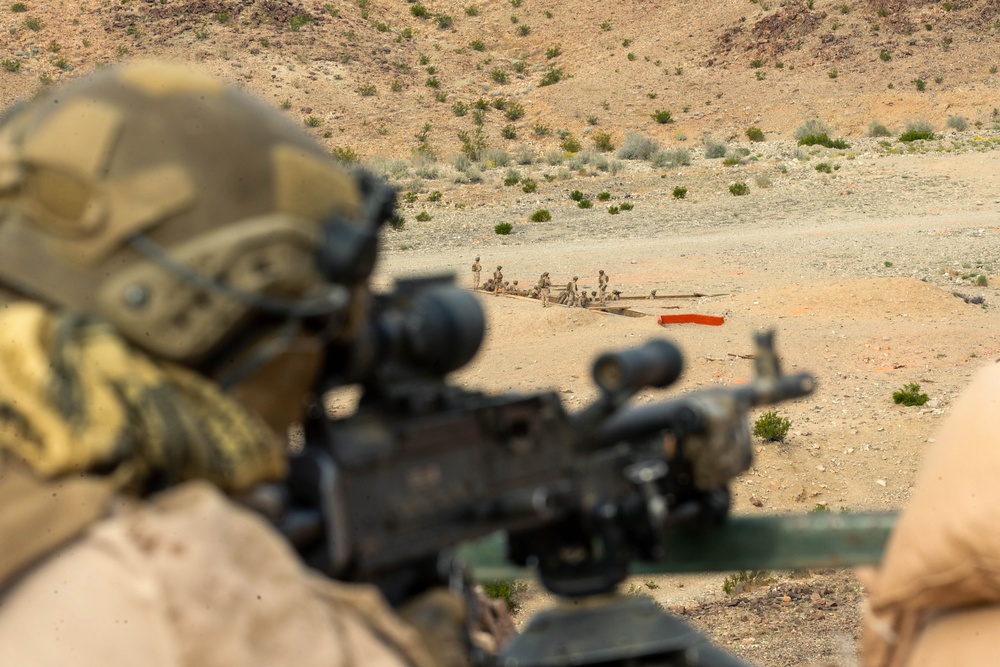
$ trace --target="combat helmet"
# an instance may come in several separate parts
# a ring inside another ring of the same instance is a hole
[[[375,261],[377,226],[392,213],[392,193],[372,179],[347,173],[299,128],[260,101],[214,79],[176,65],[141,62],[107,70],[49,92],[7,114],[0,126],[0,283],[26,297],[105,318],[137,346],[169,360],[196,365],[245,332],[249,320],[324,318],[329,329],[345,335],[364,318],[368,295],[365,283]]]

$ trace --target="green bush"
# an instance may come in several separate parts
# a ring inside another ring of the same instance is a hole
[[[584,194],[578,190],[574,190],[569,194],[570,199],[578,202],[584,199]]]
[[[799,145],[806,146],[821,145],[829,148],[844,149],[849,148],[849,144],[843,139],[832,139],[825,133],[813,135],[807,135],[797,140]]]
[[[578,201],[578,207],[582,209],[589,209],[593,207],[593,204],[591,200],[585,198]]]
[[[437,25],[441,29],[447,29],[453,27],[453,19],[450,15],[444,14],[439,14],[436,18]]]
[[[605,132],[606,133],[598,133],[593,136],[594,147],[601,152],[609,152],[615,149],[612,142],[610,134]]]
[[[561,53],[561,46],[557,44],[554,46],[547,49],[545,54],[547,59],[552,59],[558,57]]]
[[[539,83],[539,86],[548,86],[560,82],[564,77],[563,69],[553,66],[551,66],[543,76]]]
[[[455,116],[461,117],[466,115],[468,111],[468,105],[460,101],[456,101],[452,106],[452,110]]]
[[[934,128],[928,121],[920,119],[906,121],[905,130],[899,137],[899,141],[906,143],[918,140],[929,140],[934,139]]]
[[[512,186],[520,182],[522,176],[517,170],[513,169],[509,169],[506,173],[503,182],[504,186]]]
[[[427,196],[427,201],[432,202],[437,202],[441,200],[443,195],[440,191],[436,190],[432,192]]]
[[[673,198],[677,199],[681,199],[685,198],[688,191],[687,188],[680,186],[676,186],[673,190],[672,194]]]
[[[616,215],[620,213],[620,208],[617,206],[609,206],[608,209],[608,213],[612,215]]]
[[[746,131],[746,135],[749,140],[753,142],[757,142],[764,141],[765,136],[763,131],[759,128],[755,127],[749,127]]]
[[[425,85],[435,89],[439,89],[441,84],[439,80],[435,77],[430,77],[425,81]]]
[[[916,78],[911,81],[914,85],[917,91],[923,92],[926,87],[926,82],[920,78]]]
[[[883,62],[887,62],[892,59],[892,55],[888,50],[882,49],[879,53],[879,57]]]
[[[609,200],[611,196],[609,192],[605,191],[603,191],[597,195],[597,199],[600,201],[607,201]]]
[[[506,604],[509,611],[513,614],[517,613],[521,607],[520,598],[527,590],[527,583],[519,581],[495,580],[497,581],[491,581],[483,582],[482,586],[484,591],[487,596],[493,599],[502,599]]]
[[[984,274],[979,274],[975,280],[975,284],[980,287],[986,287],[988,284],[988,277]]]
[[[560,147],[565,151],[569,153],[575,153],[580,152],[581,146],[580,142],[571,135],[569,135],[560,143]]]
[[[322,124],[322,120],[315,116],[309,116],[304,119],[304,124],[309,127],[314,128],[319,126]]]
[[[877,120],[873,120],[869,125],[868,130],[868,137],[886,137],[891,136],[890,130],[883,124]]]
[[[482,52],[486,49],[485,43],[481,40],[477,39],[470,42],[470,46],[473,50]]]
[[[33,31],[39,31],[44,25],[40,18],[35,17],[31,17],[24,20],[23,25]]]
[[[405,219],[400,213],[396,213],[390,217],[388,221],[389,224],[392,229],[398,231],[403,229],[405,225]]]
[[[506,84],[508,80],[506,72],[501,68],[494,68],[491,72],[491,77],[494,82],[500,84]]]
[[[506,106],[504,117],[511,122],[518,120],[524,116],[525,112],[524,107],[520,104],[516,102]]]
[[[19,71],[22,63],[18,60],[13,58],[4,58],[2,61],[2,65],[3,69],[9,72],[15,73]]]
[[[304,27],[314,21],[313,17],[303,14],[298,14],[292,16],[288,21],[288,26],[290,30],[298,32]]]
[[[657,150],[649,159],[650,163],[657,168],[664,168],[691,165],[691,161],[690,152],[684,148],[677,148],[668,150]]]
[[[826,162],[822,162],[815,165],[815,169],[820,172],[827,173],[827,174],[832,173],[832,166]]]
[[[783,442],[791,426],[790,420],[777,414],[774,410],[769,410],[760,415],[755,421],[752,434],[766,441],[773,442]]]
[[[17,2],[10,5],[10,10],[15,13],[22,13],[27,11],[27,5],[23,2]]]
[[[510,140],[517,139],[517,131],[516,127],[512,124],[506,124],[501,130],[501,134],[503,138]]]
[[[741,196],[749,194],[749,188],[745,182],[737,182],[730,185],[729,188],[730,193],[735,196]]]
[[[660,124],[667,124],[673,122],[672,113],[668,110],[656,110],[651,116],[654,121]]]
[[[513,228],[512,224],[508,222],[505,222],[495,225],[494,230],[497,235],[508,235],[512,232]]]
[[[920,393],[920,385],[916,383],[910,383],[905,385],[902,389],[896,391],[891,395],[895,404],[909,407],[914,406],[921,406],[929,400],[928,394]]]
[[[634,205],[628,202],[624,202],[619,205],[619,208],[623,211],[629,211],[633,210],[634,206]]]
[[[425,222],[430,221],[433,217],[425,211],[421,211],[420,213],[415,216],[416,221]]]
[[[430,14],[426,7],[419,3],[411,5],[410,9],[410,13],[415,17],[420,18],[429,18]]]
[[[537,189],[537,182],[530,178],[526,178],[521,181],[522,191],[526,193],[534,193]]]
[[[552,217],[550,213],[547,209],[539,209],[530,216],[530,220],[534,222],[546,222],[551,221]]]

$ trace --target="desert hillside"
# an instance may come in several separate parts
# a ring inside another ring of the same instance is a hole
[[[993,0],[915,1],[889,0],[722,0],[718,2],[626,0],[609,3],[544,0],[354,0],[256,0],[60,1],[25,0],[0,7],[8,27],[1,40],[0,105],[29,97],[42,87],[130,57],[154,57],[197,63],[257,93],[303,121],[327,146],[363,156],[409,157],[418,148],[446,159],[461,149],[460,132],[477,146],[556,150],[568,135],[590,149],[596,136],[609,135],[601,146],[619,146],[627,132],[640,132],[667,145],[691,146],[708,134],[720,139],[740,137],[749,126],[759,127],[768,139],[788,138],[803,121],[819,118],[838,135],[861,136],[874,120],[895,131],[917,118],[942,129],[950,116],[961,116],[978,128],[989,128],[998,116],[1000,5]],[[656,112],[669,112],[670,123],[653,120]]]

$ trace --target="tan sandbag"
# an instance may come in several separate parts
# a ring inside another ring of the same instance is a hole
[[[944,667],[950,665],[965,667],[995,667],[1000,661],[1000,650],[997,639],[1000,628],[1000,609],[996,605],[948,613],[938,618],[930,620],[917,638],[911,653],[906,662],[907,667]]]
[[[913,494],[894,531],[879,570],[870,587],[869,611],[864,642],[864,663],[869,666],[904,665],[912,646],[929,618],[944,610],[1000,602],[1000,532],[996,508],[1000,506],[1000,431],[995,420],[1000,412],[1000,365],[991,365],[980,370],[955,404],[925,456]]]
[[[142,664],[151,667],[208,667],[294,665],[298,667],[403,666],[430,667],[433,663],[417,632],[395,616],[373,588],[329,581],[303,568],[285,542],[258,517],[233,505],[210,485],[196,481],[163,493],[150,503],[131,505],[92,527],[85,536],[38,566],[0,596],[0,665],[107,667]]]
[[[21,570],[36,562],[54,549],[83,532],[106,512],[114,487],[108,479],[88,476],[74,476],[51,481],[39,479],[23,463],[5,455],[0,449],[0,589]]]

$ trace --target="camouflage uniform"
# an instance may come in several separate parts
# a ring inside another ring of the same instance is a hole
[[[583,308],[587,308],[590,302],[590,300],[587,294],[586,290],[581,290],[576,302],[579,307]]]
[[[561,301],[564,304],[571,307],[576,305],[577,299],[577,288],[578,276],[573,276],[573,278],[567,283],[566,288]]]
[[[480,285],[480,279],[482,268],[480,262],[480,258],[481,257],[477,256],[473,265],[472,266],[472,272],[474,277],[473,284],[473,290],[478,290]]]
[[[329,281],[317,261],[329,230],[349,239],[371,239],[350,262],[361,262],[377,244],[376,225],[392,213],[392,194],[373,179],[343,171],[320,146],[269,106],[198,72],[163,64],[137,63],[97,73],[49,91],[0,119],[0,291],[16,298],[0,310],[0,665],[181,667],[237,665],[357,665],[429,667],[454,654],[393,612],[374,587],[336,582],[308,569],[269,523],[225,497],[286,475],[285,432],[300,415],[332,337],[349,342],[364,322],[368,293],[365,265],[344,266],[342,283]],[[433,631],[458,627],[455,646],[461,650],[462,601],[441,589]],[[302,324],[302,312],[312,312],[316,326]]]
[[[540,293],[543,307],[549,307],[549,300],[551,281],[548,272],[542,274],[540,282]]]
[[[497,297],[501,294],[503,290],[503,281],[502,266],[497,264],[497,268],[493,275],[494,293]]]
[[[599,296],[598,301],[602,306],[606,300],[606,293],[609,280],[609,276],[602,270],[599,270],[598,288]]]

